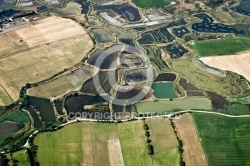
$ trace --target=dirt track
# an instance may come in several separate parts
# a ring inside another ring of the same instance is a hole
[[[112,140],[108,140],[108,148],[109,154],[110,166],[124,166],[123,156],[122,153],[120,141],[119,139],[114,139]]]
[[[183,157],[184,161],[187,166],[206,166],[207,164],[207,162],[199,139],[197,135],[196,130],[191,118],[190,114],[187,113],[183,115],[182,114],[180,119],[175,119],[174,122],[176,126],[178,134],[183,142],[183,150],[184,148]]]

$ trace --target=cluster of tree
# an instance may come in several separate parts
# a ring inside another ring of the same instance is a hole
[[[32,166],[39,166],[39,163],[36,158],[37,154],[38,146],[36,145],[34,145],[34,138],[35,138],[37,134],[33,134],[33,135],[34,136],[30,137],[29,142],[31,148],[27,148],[27,153],[29,157],[30,163]]]
[[[7,159],[6,155],[1,153],[0,154],[0,165],[3,166],[8,165],[9,159]]]
[[[19,93],[19,106],[20,110],[23,108],[27,108],[29,104],[28,101],[28,97],[26,93],[26,90],[30,88],[31,88],[31,84],[27,83],[26,84],[24,87],[22,87]]]
[[[148,138],[150,138],[150,134],[148,130],[149,130],[149,128],[147,124],[146,124],[144,120],[144,124],[143,127],[145,131],[145,135],[147,138],[146,143],[148,144],[147,148],[148,146],[148,153],[149,155],[153,155],[154,154],[154,150],[153,145],[149,144],[151,143],[151,140]]]
[[[178,149],[182,155],[183,151],[183,146],[182,139],[181,141],[178,135],[174,124],[172,120],[171,119],[170,123],[172,127],[174,130],[173,130],[176,136],[177,140],[179,144]],[[181,166],[185,166],[185,163],[183,158],[181,154],[181,160],[180,161],[181,163],[180,164]]]

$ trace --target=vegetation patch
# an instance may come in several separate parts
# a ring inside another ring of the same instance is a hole
[[[0,141],[0,149],[1,151],[4,147],[7,148],[13,148],[17,145],[18,146],[24,142],[24,140],[18,142],[14,141],[18,139],[22,136],[23,136],[23,131],[18,129],[28,129],[29,124],[30,126],[30,121],[28,116],[25,112],[21,111],[10,111],[10,112],[3,114],[0,118]],[[20,130],[17,132],[15,131]],[[11,147],[10,145],[11,143]]]
[[[195,41],[195,43],[194,45],[190,45],[191,48],[194,49],[199,56],[207,56],[226,55],[232,55],[238,52],[244,51],[250,49],[250,40],[245,38],[237,38],[232,36],[228,36],[224,39],[220,40],[215,40],[199,41]]]
[[[17,151],[12,154],[11,161],[13,164],[14,165],[26,166],[30,166],[30,163],[28,155],[26,151],[27,150],[21,150]]]
[[[163,7],[169,5],[172,0],[160,0],[156,1],[152,0],[133,0],[134,3],[139,7],[143,8],[156,7]]]
[[[200,89],[215,91],[219,94],[228,95],[228,96],[243,95],[247,93],[247,88],[245,88],[245,83],[241,81],[241,80],[237,74],[229,72],[228,71],[225,77],[223,77],[219,76],[205,72],[197,67],[193,64],[192,60],[185,59],[187,60],[176,60],[172,61],[172,70],[181,74],[187,78],[191,84],[192,83],[194,85],[198,85]]]
[[[249,158],[250,148],[250,144],[248,140],[250,139],[250,130],[249,126],[250,120],[249,118],[234,118],[226,117],[219,115],[207,114],[207,115],[195,113],[192,114],[203,148],[205,153],[208,160],[209,165],[246,165],[250,162]]]
[[[137,112],[139,113],[154,112],[171,112],[175,111],[192,109],[203,110],[210,110],[212,109],[212,105],[210,100],[206,98],[189,98],[185,99],[175,99],[172,101],[160,101],[148,102],[136,103]]]
[[[169,150],[159,154],[153,156],[153,160],[154,166],[170,165],[174,165],[176,166],[180,164],[181,163],[180,159],[181,157],[180,151],[179,153],[178,148],[174,148],[174,149]]]
[[[150,144],[152,144],[154,148],[154,153],[156,156],[168,150],[179,147],[178,146],[178,142],[175,135],[174,131],[170,123],[170,120],[168,119],[146,119],[144,123],[148,125],[150,135],[149,139],[151,140]]]

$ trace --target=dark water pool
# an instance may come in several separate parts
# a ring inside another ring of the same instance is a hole
[[[40,112],[43,119],[47,122],[55,122],[56,120],[55,114],[52,106],[49,100],[50,99],[46,99],[34,97],[29,97],[29,103],[33,106],[39,109]]]
[[[233,33],[237,35],[244,35],[245,33],[245,31],[243,30],[237,29],[231,26],[226,25],[219,23],[212,23],[214,22],[213,18],[204,13],[200,13],[200,14],[193,15],[196,17],[202,19],[202,22],[200,23],[195,23],[192,25],[192,29],[199,32],[203,32],[220,33]]]

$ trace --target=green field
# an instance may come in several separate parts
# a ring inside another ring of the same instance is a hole
[[[21,111],[9,111],[9,112],[0,117],[0,123],[3,123],[5,121],[9,121],[17,123],[27,124],[26,125],[30,123],[29,117],[28,116],[25,112]]]
[[[53,165],[66,165],[64,166],[73,165],[91,165],[90,162],[94,165],[99,165],[108,166],[109,162],[107,140],[111,139],[118,138],[116,131],[116,124],[88,123],[74,123],[76,124],[69,125],[60,130],[53,132],[42,133],[38,135],[35,139],[35,144],[39,146],[37,154],[37,159],[40,164],[48,166]],[[56,157],[53,155],[56,151]]]
[[[250,165],[250,160],[249,156],[250,152],[250,118],[231,118],[218,115],[207,114],[207,115],[195,113],[192,114],[202,145],[208,160],[209,165],[228,165],[226,166],[233,165],[231,166],[240,165]]]
[[[144,133],[143,124],[141,120],[139,124],[138,121],[127,123],[122,123],[118,125],[119,133],[124,159],[125,165],[130,166],[137,166],[139,165],[144,166],[149,165],[149,166],[162,164],[161,162],[165,161],[165,165],[176,166],[180,164],[180,154],[177,148],[178,144],[175,135],[168,119],[149,119],[144,123],[148,124],[149,128],[151,144],[153,145],[155,153],[152,158],[147,154],[146,143],[146,138]]]
[[[11,97],[0,87],[0,105],[8,105],[12,103],[13,103],[13,101]]]
[[[28,155],[27,154],[25,150],[21,150],[13,153],[11,158],[13,163],[17,163],[18,165],[19,166],[30,166],[29,161]]]
[[[39,146],[37,154],[37,159],[41,166],[42,165],[49,165],[47,166],[54,165],[79,165],[83,162],[82,139],[82,132],[84,132],[82,128],[82,124],[81,123],[77,123],[77,124],[67,126],[60,130],[56,132],[51,132],[39,134],[38,135],[35,139],[34,143]]]
[[[245,38],[238,38],[231,36],[229,36],[225,38],[227,39],[221,40],[214,40],[200,41],[196,41],[194,45],[190,46],[199,56],[207,56],[226,55],[232,55],[238,52],[245,51],[250,49],[250,40]]]
[[[176,98],[178,97],[174,90],[174,86],[173,83],[154,83],[152,86],[153,91],[154,89],[154,94],[156,98],[162,99],[167,98]]]
[[[126,123],[122,123],[118,125],[119,137],[120,140],[123,153],[124,163],[127,166],[152,166],[152,161],[150,157],[147,152],[146,141],[146,137],[144,134],[143,124],[142,121],[140,123],[132,122]]]
[[[180,159],[181,155],[179,151],[178,152],[178,148],[174,148],[174,149],[169,150],[160,154],[153,156],[153,160],[154,166],[179,166],[180,164]]]
[[[132,0],[134,4],[135,3],[138,7],[144,8],[153,7],[163,7],[169,5],[172,0],[155,0],[157,1],[153,0]]]
[[[207,98],[189,98],[185,99],[175,99],[172,101],[161,101],[147,102],[137,103],[136,105],[137,111],[138,113],[149,112],[167,112],[192,109],[203,110],[210,110],[212,109],[212,105],[210,100]]]
[[[107,141],[111,139],[118,139],[120,140],[123,157],[124,162],[126,166],[153,166],[153,162],[159,165],[162,161],[167,160],[169,164],[178,166],[180,162],[180,154],[177,149],[178,144],[176,140],[175,135],[168,119],[155,119],[155,121],[148,121],[152,138],[150,138],[157,154],[153,155],[153,159],[148,155],[145,131],[143,127],[143,121],[134,121],[115,124],[116,123],[96,123],[82,122],[69,125],[57,131],[53,132],[40,133],[34,140],[35,145],[38,145],[37,159],[41,166],[60,165],[64,166],[73,165],[82,165],[109,166],[109,154]]]
[[[165,153],[167,148],[167,150],[176,148],[177,146],[178,148],[178,143],[174,132],[169,120],[170,119],[166,119],[162,118],[163,119],[146,119],[145,122],[148,125],[150,134],[150,139],[152,140],[151,144],[153,145],[154,149],[154,153],[158,155],[158,154]],[[167,138],[167,142],[166,140]]]

